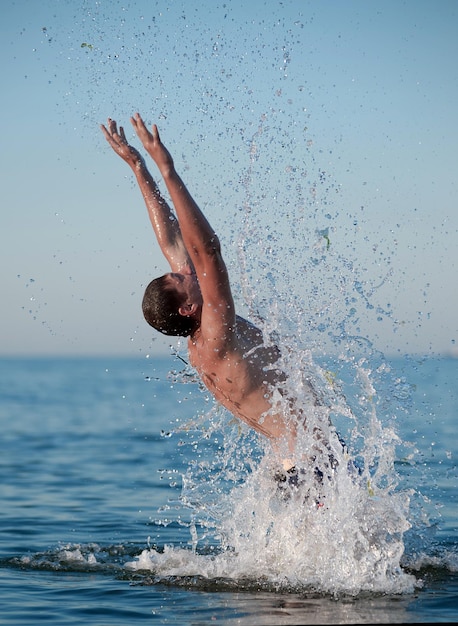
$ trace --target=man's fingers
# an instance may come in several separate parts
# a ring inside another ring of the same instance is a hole
[[[114,141],[112,135],[102,123],[100,126],[103,133],[107,141],[112,145],[113,145]]]
[[[136,112],[134,116],[136,122],[144,126],[144,123],[142,118],[139,112]]]
[[[142,126],[144,127],[144,124],[142,119],[139,113],[137,111],[131,118],[131,122],[137,131],[139,127]]]
[[[140,114],[137,112],[134,117],[136,128],[142,131],[147,133],[149,132]]]
[[[147,128],[140,114],[137,112],[130,119],[131,123],[134,128],[136,133],[142,140],[144,143],[149,138],[156,142],[160,142],[159,132],[156,124],[153,123],[151,133]],[[119,126],[119,131],[115,120],[108,118],[106,128],[102,123],[101,128],[106,138],[111,144],[115,143],[118,144],[121,142],[128,145],[123,126]]]

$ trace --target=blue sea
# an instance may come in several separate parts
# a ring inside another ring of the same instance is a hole
[[[346,440],[348,463],[341,463],[336,475],[316,498],[284,493],[272,476],[268,451],[258,437],[216,405],[178,353],[163,357],[107,358],[4,358],[0,360],[1,471],[0,492],[0,623],[14,625],[59,624],[123,625],[137,623],[195,625],[216,623],[241,625],[458,622],[458,472],[457,467],[458,359],[425,357],[322,359],[314,374],[339,431]],[[316,365],[308,360],[309,375]]]

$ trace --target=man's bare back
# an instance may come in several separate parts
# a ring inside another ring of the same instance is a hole
[[[198,372],[203,382],[219,402],[231,412],[250,426],[272,440],[278,440],[286,436],[285,443],[289,442],[291,424],[287,424],[284,416],[274,411],[272,405],[272,389],[277,389],[285,377],[276,364],[280,356],[277,346],[268,346],[264,344],[261,331],[245,319],[237,316],[234,330],[228,332],[227,342],[222,349],[215,350],[211,341],[203,341],[199,331],[188,339],[188,347],[191,364]]]

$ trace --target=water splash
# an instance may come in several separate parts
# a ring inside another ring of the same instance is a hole
[[[310,590],[337,595],[345,594],[356,595],[363,592],[396,593],[411,592],[419,583],[415,577],[402,569],[401,562],[404,552],[403,534],[410,528],[409,513],[410,492],[399,490],[394,464],[397,437],[391,428],[383,427],[375,412],[375,391],[369,370],[359,367],[361,386],[368,408],[363,419],[353,412],[337,384],[324,368],[315,364],[310,353],[302,353],[302,361],[297,360],[298,354],[291,349],[283,363],[285,368],[294,366],[290,379],[300,403],[307,411],[307,430],[299,437],[298,446],[303,456],[312,459],[295,481],[281,473],[270,450],[248,430],[229,419],[222,409],[214,409],[194,427],[194,457],[183,479],[181,501],[191,512],[189,549],[170,545],[161,550],[149,549],[142,552],[127,568],[153,572],[155,576],[193,576],[264,585],[273,589]],[[328,418],[332,413],[352,423],[353,440],[360,442],[359,461],[352,452],[352,444],[342,446]],[[310,385],[320,397],[320,407],[310,401]],[[324,434],[322,446],[313,435],[317,427]]]

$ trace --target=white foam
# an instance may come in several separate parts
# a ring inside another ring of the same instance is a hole
[[[384,428],[377,418],[373,401],[367,399],[366,424],[360,423],[339,396],[338,403],[333,402],[331,384],[318,366],[313,376],[313,366],[309,363],[307,377],[327,399],[327,405],[312,406],[309,396],[304,400],[307,410],[307,427],[298,442],[298,455],[310,459],[299,476],[300,486],[288,486],[288,474],[284,482],[274,479],[278,466],[268,449],[258,463],[251,461],[246,471],[246,460],[254,452],[235,428],[225,433],[225,445],[218,461],[218,472],[212,472],[212,462],[192,463],[183,483],[183,498],[193,511],[190,538],[191,549],[166,545],[163,551],[146,550],[125,566],[130,569],[151,571],[157,576],[197,576],[209,579],[223,578],[238,581],[259,581],[275,587],[312,589],[323,593],[356,595],[362,592],[393,593],[410,593],[420,584],[413,575],[406,573],[400,565],[404,550],[403,535],[411,527],[408,519],[410,492],[398,490],[394,464],[397,437],[391,428]],[[338,411],[353,419],[360,438],[365,437],[361,454],[366,467],[360,472],[355,468],[348,450],[340,445],[327,419],[330,411]],[[211,524],[214,537],[218,539],[220,550],[204,555],[197,529],[205,528],[203,535],[208,536]],[[361,384],[367,398],[376,395],[368,371],[360,372]],[[312,435],[319,426],[331,445],[322,445]],[[233,486],[228,492],[218,487],[218,482],[230,475]],[[233,475],[237,461],[245,464],[244,473],[240,469],[238,485]],[[337,467],[330,468],[330,447]],[[322,481],[317,480],[316,467],[323,471]],[[296,380],[296,392],[301,392]]]

